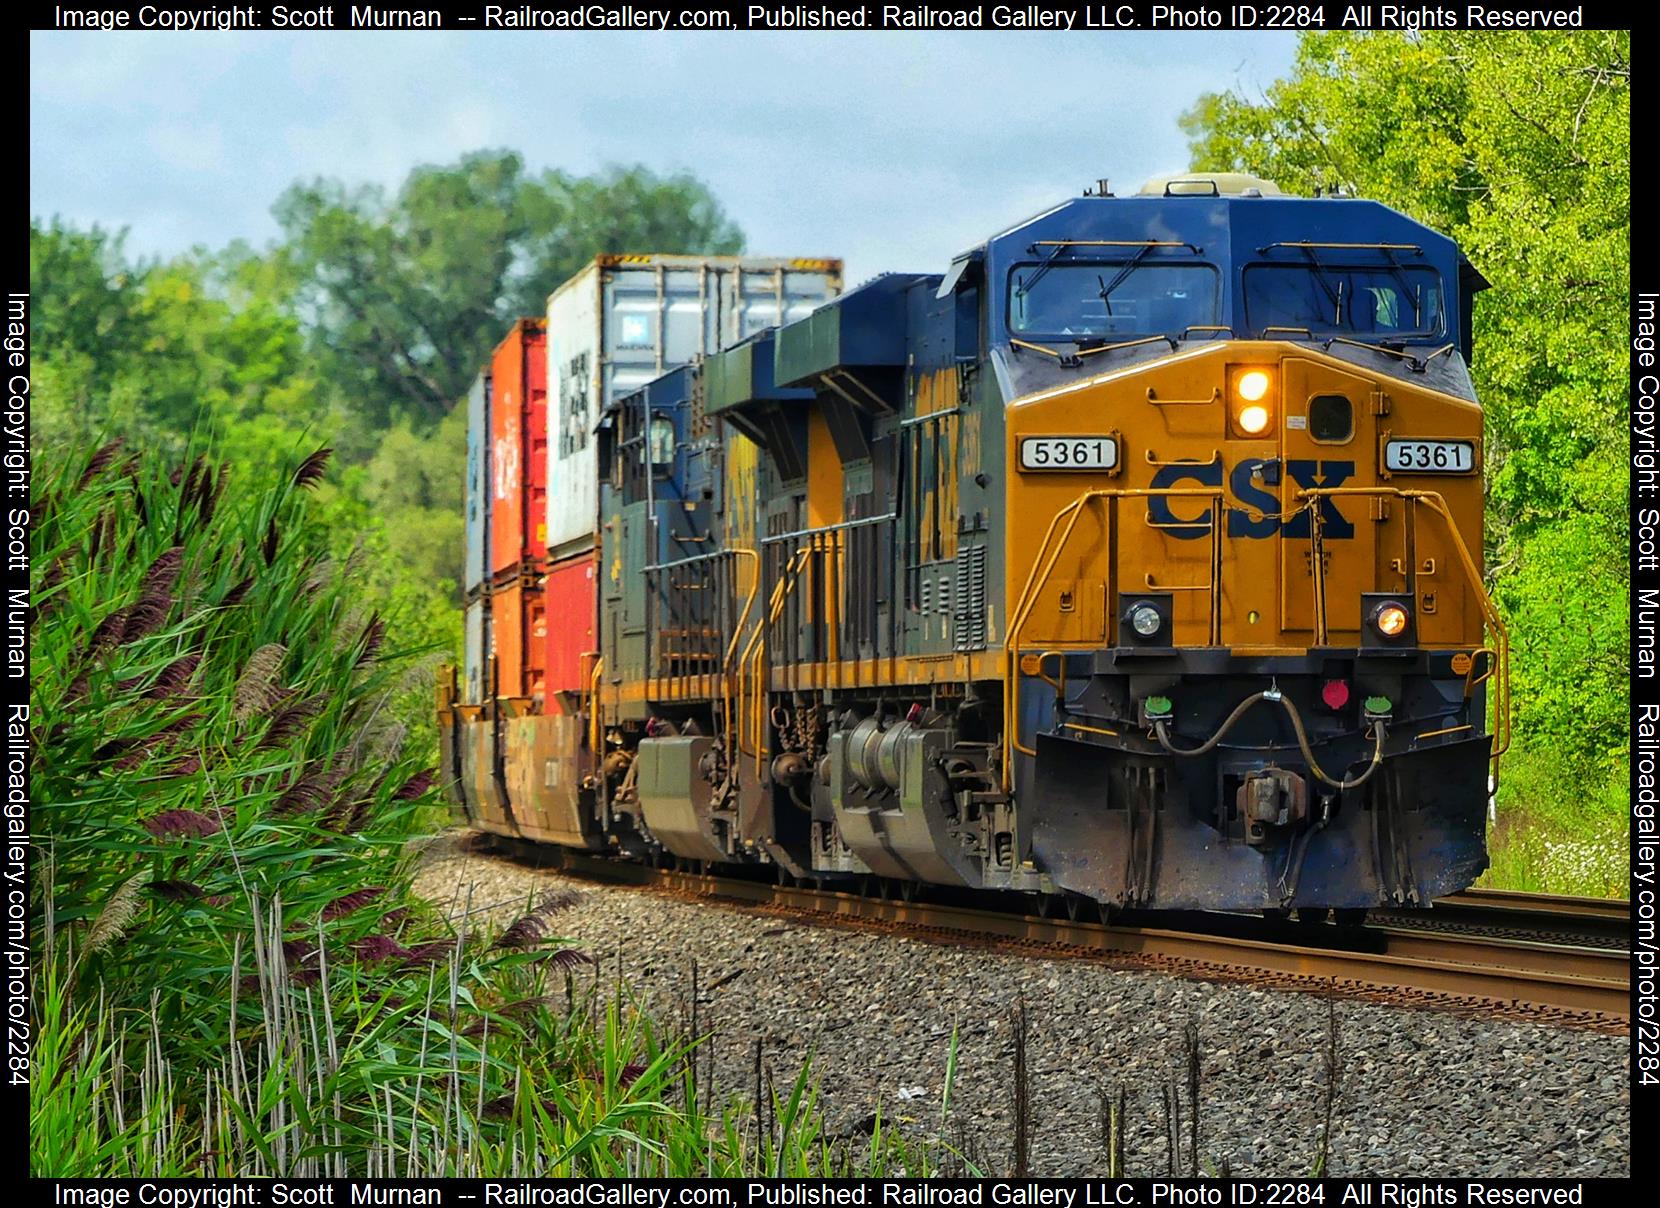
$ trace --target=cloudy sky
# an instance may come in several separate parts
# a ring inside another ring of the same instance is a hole
[[[416,164],[449,162],[470,149],[511,146],[536,170],[552,166],[582,172],[627,162],[700,174],[748,235],[750,251],[765,255],[843,256],[851,283],[884,269],[937,271],[953,252],[1105,175],[1123,192],[1150,175],[1187,166],[1177,117],[1203,91],[1232,87],[1254,95],[1289,68],[1295,39],[1273,33],[657,33],[34,33],[30,44],[31,213],[129,230],[128,250],[149,255],[275,236],[270,204],[293,179],[323,176],[395,186]]]

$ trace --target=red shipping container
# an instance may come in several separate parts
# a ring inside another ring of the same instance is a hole
[[[549,692],[586,692],[593,667],[592,655],[597,649],[597,608],[596,559],[592,551],[553,564],[545,580],[547,610],[554,623],[547,625],[546,686]]]
[[[520,319],[492,355],[490,375],[491,489],[490,561],[492,578],[518,573],[522,566],[546,558],[547,510],[546,496],[548,423],[545,319]]]
[[[496,662],[498,698],[540,698],[544,692],[544,663],[547,647],[547,628],[542,588],[516,582],[496,589],[490,596],[491,635]]]

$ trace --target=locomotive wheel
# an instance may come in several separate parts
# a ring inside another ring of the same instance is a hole
[[[1296,912],[1297,922],[1307,925],[1318,925],[1326,923],[1330,917],[1330,908],[1322,907],[1299,907]]]
[[[1358,927],[1364,925],[1368,911],[1364,908],[1337,908],[1334,912],[1336,925],[1342,927]]]

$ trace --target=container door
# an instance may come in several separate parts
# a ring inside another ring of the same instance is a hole
[[[595,589],[595,562],[590,554],[553,565],[546,580],[547,613],[554,621],[547,626],[546,688],[547,694],[586,691],[585,675],[593,670],[584,656],[595,651],[596,594]]]
[[[593,428],[598,419],[598,398],[606,370],[599,342],[605,322],[600,312],[602,279],[610,271],[591,266],[550,296],[545,339],[545,363],[548,416],[545,489],[546,505],[546,544],[549,556],[555,559],[592,548],[597,516],[596,465]]]
[[[523,485],[527,470],[524,461],[524,358],[518,328],[497,348],[492,361],[491,382],[491,577],[516,572],[523,558]]]
[[[486,701],[486,667],[489,648],[489,604],[487,599],[479,598],[466,605],[464,625],[464,649],[463,680],[461,703],[478,704]]]
[[[526,695],[522,688],[524,676],[525,620],[521,585],[515,583],[491,593],[491,633],[497,680],[495,695],[499,698],[514,698]]]
[[[465,553],[464,586],[470,592],[482,583],[486,574],[490,505],[490,490],[488,470],[488,454],[490,435],[487,400],[487,376],[482,373],[476,377],[468,395],[467,466],[465,517]]]
[[[538,321],[534,326],[525,323],[524,386],[525,407],[524,424],[525,440],[523,482],[525,492],[522,517],[525,533],[525,556],[534,562],[547,558],[548,525],[547,520],[547,486],[549,433],[547,343],[544,325]]]

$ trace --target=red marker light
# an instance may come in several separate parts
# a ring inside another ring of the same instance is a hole
[[[1322,689],[1322,698],[1327,707],[1333,710],[1339,710],[1346,706],[1350,698],[1350,687],[1345,681],[1333,679],[1326,681]]]

